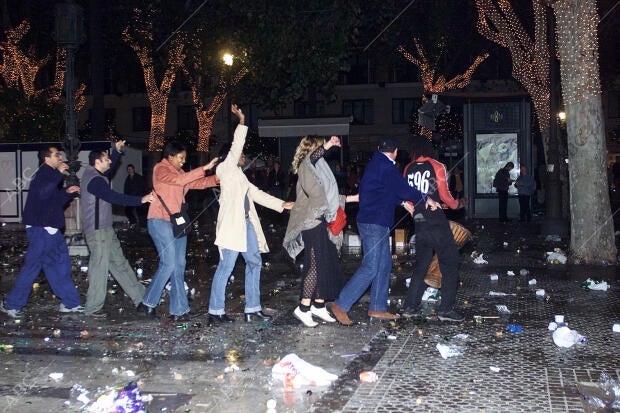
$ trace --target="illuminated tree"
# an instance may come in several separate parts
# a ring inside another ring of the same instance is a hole
[[[550,59],[547,29],[546,7],[543,0],[532,0],[534,23],[534,38],[529,35],[508,0],[476,0],[479,15],[477,28],[480,34],[495,43],[508,49],[511,54],[513,66],[512,74],[514,79],[524,87],[532,100],[540,129],[546,160],[549,152],[551,99],[550,78]]]
[[[424,91],[423,102],[427,101],[429,95],[442,93],[451,90],[464,88],[471,82],[471,78],[477,67],[490,55],[487,53],[477,56],[471,66],[463,73],[455,76],[449,80],[442,74],[437,75],[437,68],[439,60],[445,48],[445,42],[438,46],[439,53],[436,54],[435,58],[430,61],[419,39],[414,37],[413,40],[417,53],[417,57],[405,49],[402,45],[398,47],[398,51],[409,61],[415,65],[420,69],[421,78]]]
[[[198,140],[196,148],[200,152],[209,152],[209,141],[212,133],[214,117],[221,110],[232,87],[237,84],[247,73],[247,69],[243,68],[230,77],[230,84],[228,84],[225,76],[220,75],[214,96],[211,99],[202,92],[206,89],[205,81],[208,76],[202,72],[206,71],[199,53],[192,53],[182,65],[182,69],[186,77],[192,93],[192,97],[198,124]],[[192,42],[197,49],[202,49],[202,42],[197,39]]]
[[[168,57],[164,65],[163,73],[160,84],[157,83],[156,65],[153,56],[153,26],[150,14],[134,8],[132,23],[126,27],[123,33],[123,37],[137,55],[143,71],[147,97],[151,106],[151,128],[148,149],[152,151],[162,150],[165,139],[165,127],[168,99],[178,71],[185,58],[184,48],[185,44],[185,39],[181,33],[176,34],[169,42]]]
[[[611,214],[607,184],[606,165],[607,152],[606,147],[599,75],[597,29],[599,22],[595,0],[558,0],[551,2],[555,14],[563,97],[566,115],[566,128],[568,136],[569,175],[571,189],[571,250],[575,261],[594,264],[602,261],[615,262],[617,251],[614,240],[613,218]]]

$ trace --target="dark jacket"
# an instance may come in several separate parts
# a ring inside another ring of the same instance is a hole
[[[396,206],[407,200],[412,201],[416,204],[425,202],[426,198],[420,191],[409,186],[396,167],[386,155],[377,151],[367,165],[360,183],[359,200],[359,211],[357,217],[357,222],[390,227],[394,224],[394,211]]]
[[[42,164],[38,170],[30,184],[26,203],[23,213],[23,224],[28,225],[42,227],[50,227],[61,229],[65,227],[64,207],[71,200],[72,196],[67,193],[65,189],[61,187],[63,179],[62,173],[56,169],[52,168],[46,164]]]
[[[128,174],[124,183],[124,194],[127,195],[142,196],[147,193],[146,188],[145,180],[140,174],[134,173],[133,178]]]
[[[507,191],[510,186],[512,182],[510,178],[510,172],[504,168],[501,168],[496,174],[494,179],[493,184],[497,191]]]

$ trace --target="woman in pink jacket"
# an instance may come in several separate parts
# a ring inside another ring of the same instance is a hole
[[[156,317],[155,308],[159,302],[165,285],[171,280],[170,302],[169,307],[170,318],[176,321],[187,321],[194,315],[190,310],[184,287],[184,277],[186,261],[186,252],[187,236],[174,237],[170,216],[166,208],[173,214],[181,211],[181,206],[185,201],[184,197],[189,189],[203,189],[218,185],[216,175],[205,176],[206,171],[212,169],[218,159],[216,158],[206,165],[186,172],[182,168],[186,160],[187,152],[186,147],[181,143],[173,141],[167,144],[163,152],[162,159],[153,169],[153,186],[156,196],[149,208],[147,219],[148,231],[155,245],[159,255],[159,266],[139,306],[139,310],[144,311],[147,316],[152,318]],[[159,196],[164,202],[166,207],[161,203]]]

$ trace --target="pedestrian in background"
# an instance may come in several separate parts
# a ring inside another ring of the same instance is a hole
[[[514,184],[517,189],[520,208],[520,222],[529,222],[532,220],[531,205],[531,196],[535,191],[536,186],[535,185],[534,177],[528,173],[528,170],[526,166],[520,166],[520,174]]]
[[[119,241],[113,227],[112,205],[137,206],[153,201],[153,195],[136,196],[120,194],[110,188],[110,176],[121,156],[125,141],[116,141],[111,158],[106,150],[91,151],[89,155],[89,166],[85,169],[81,181],[81,208],[83,220],[83,230],[90,253],[88,271],[88,288],[85,307],[85,315],[97,318],[104,318],[108,315],[103,311],[107,290],[108,272],[112,275],[137,308],[140,305],[146,288],[138,281],[134,271],[124,255]]]
[[[173,141],[166,145],[162,155],[162,160],[156,164],[153,170],[153,189],[155,197],[149,208],[147,219],[148,231],[156,247],[159,257],[159,266],[143,298],[140,308],[147,316],[152,318],[156,316],[155,308],[159,303],[164,288],[169,280],[171,284],[169,309],[170,317],[173,321],[187,321],[196,314],[190,312],[185,286],[184,276],[185,272],[187,235],[175,237],[170,219],[170,214],[175,214],[182,210],[185,199],[185,194],[191,189],[204,189],[218,185],[215,175],[205,176],[206,172],[213,168],[217,160],[217,156],[207,164],[187,172],[182,169],[186,161],[187,151],[185,145],[179,142]],[[162,205],[162,199],[166,206]]]
[[[294,260],[301,251],[305,249],[300,298],[300,303],[293,313],[306,327],[314,327],[319,324],[312,319],[315,316],[327,322],[336,322],[325,307],[325,299],[335,299],[344,284],[344,280],[340,269],[338,251],[342,245],[342,231],[338,234],[333,234],[328,228],[327,224],[336,220],[338,209],[344,210],[345,202],[358,202],[359,195],[339,195],[337,182],[329,166],[323,157],[334,146],[341,147],[340,140],[337,136],[332,136],[329,141],[315,136],[307,136],[302,139],[296,150],[292,164],[292,169],[298,176],[295,205],[292,210],[283,242],[284,248]]]
[[[498,207],[499,221],[503,223],[510,221],[507,216],[508,190],[512,183],[513,182],[510,176],[510,172],[514,167],[514,162],[508,162],[504,167],[498,170],[494,178],[493,185],[495,187],[498,194]]]
[[[58,312],[64,313],[83,312],[84,308],[80,304],[80,298],[71,277],[71,267],[68,248],[62,231],[65,227],[64,209],[74,196],[80,192],[80,186],[61,187],[63,180],[63,172],[69,169],[69,165],[63,162],[63,156],[54,145],[39,149],[38,156],[40,165],[29,186],[28,196],[23,213],[23,223],[26,227],[28,245],[23,266],[15,281],[13,288],[0,303],[0,310],[13,318],[21,318],[22,314],[21,310],[27,303],[34,281],[43,270],[53,292],[61,301]]]
[[[209,318],[211,322],[223,323],[235,321],[227,316],[225,310],[225,291],[228,280],[234,268],[237,257],[241,253],[246,263],[245,274],[245,322],[256,320],[267,320],[271,318],[262,312],[260,301],[260,275],[262,264],[261,254],[269,251],[267,244],[254,203],[279,212],[293,207],[294,202],[286,202],[270,195],[249,182],[242,169],[246,161],[243,149],[248,129],[243,112],[237,105],[232,105],[231,110],[239,120],[239,124],[235,130],[232,145],[223,147],[220,153],[222,161],[216,168],[216,175],[220,182],[221,192],[219,200],[220,206],[217,220],[215,245],[219,247],[220,259],[212,283],[209,304]]]
[[[395,207],[400,204],[406,207],[409,212],[413,211],[412,204],[406,204],[405,201],[412,201],[424,208],[440,208],[439,203],[425,196],[418,190],[409,186],[396,167],[395,162],[398,152],[397,144],[391,138],[384,138],[379,141],[378,147],[365,169],[359,188],[359,211],[357,215],[358,230],[362,241],[363,253],[362,264],[341,291],[337,299],[331,306],[331,311],[339,322],[344,325],[353,325],[347,313],[370,286],[370,301],[368,316],[370,320],[395,320],[400,316],[388,312],[388,293],[392,263],[392,259],[389,242],[390,228],[393,224]]]
[[[132,163],[127,166],[127,176],[124,183],[124,189],[123,193],[126,195],[142,197],[147,193],[146,184],[143,176],[135,172],[135,167]],[[146,226],[146,213],[145,209],[142,205],[134,206],[125,206],[125,213],[131,226],[136,226],[137,228]]]

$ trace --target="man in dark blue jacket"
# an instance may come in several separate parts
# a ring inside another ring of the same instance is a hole
[[[108,272],[110,272],[137,308],[140,305],[145,292],[145,287],[138,281],[134,272],[124,255],[119,241],[113,228],[112,205],[137,206],[153,200],[153,194],[148,194],[143,196],[125,195],[114,191],[110,188],[109,175],[120,157],[124,142],[117,140],[111,159],[106,150],[92,151],[89,155],[89,165],[84,172],[81,183],[82,193],[81,203],[84,226],[84,233],[90,253],[88,277],[89,283],[85,307],[85,315],[104,319],[107,315],[103,310],[107,289]]]
[[[392,139],[384,138],[379,141],[378,150],[367,165],[360,184],[359,199],[359,209],[357,220],[364,254],[362,264],[342,290],[337,299],[331,306],[331,310],[338,321],[345,326],[353,324],[347,313],[370,286],[370,304],[368,312],[369,319],[390,320],[396,319],[400,316],[388,312],[388,293],[392,261],[389,243],[390,229],[394,221],[395,206],[402,204],[410,213],[414,212],[412,204],[406,204],[405,201],[411,201],[423,208],[437,209],[441,204],[425,197],[418,189],[409,186],[396,167],[395,162],[398,150],[397,145]]]
[[[62,161],[62,155],[55,146],[49,146],[40,150],[38,154],[40,166],[29,186],[28,196],[23,213],[23,222],[26,226],[28,245],[24,265],[16,279],[14,287],[6,296],[4,302],[0,302],[0,310],[13,318],[21,318],[21,310],[26,304],[31,291],[33,282],[43,270],[54,294],[61,299],[59,311],[64,313],[83,312],[77,290],[71,278],[71,267],[68,249],[62,231],[65,226],[64,206],[72,199],[72,194],[81,192],[77,185],[62,189],[63,173],[70,166]]]

